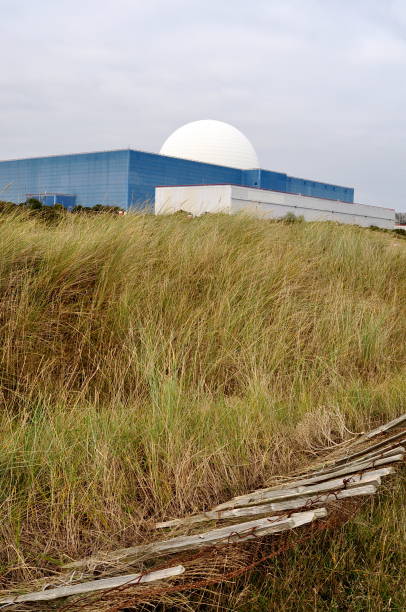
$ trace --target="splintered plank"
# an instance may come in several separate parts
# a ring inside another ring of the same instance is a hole
[[[348,498],[375,494],[380,483],[380,480],[374,480],[365,485],[319,495],[315,497],[297,497],[293,499],[272,503],[268,503],[261,505],[248,506],[220,511],[211,511],[197,515],[191,516],[184,519],[177,519],[163,523],[157,523],[156,528],[172,527],[182,525],[189,525],[212,520],[224,520],[268,514],[272,512],[276,513],[294,509],[311,509],[318,506],[322,506],[330,502]]]
[[[317,474],[311,477],[292,482],[292,486],[307,485],[328,480],[342,475],[344,476],[363,471],[379,466],[402,461],[404,457],[404,453],[378,459],[367,460],[343,465],[336,471],[325,473]]]
[[[357,474],[352,474],[349,478],[346,469],[344,474],[337,478],[333,478],[333,475],[324,482],[317,483],[313,486],[307,483],[297,486],[287,487],[279,490],[271,489],[258,490],[250,494],[236,497],[213,508],[212,511],[220,511],[231,508],[252,505],[264,501],[279,501],[305,495],[317,494],[325,491],[334,490],[346,487],[354,487],[374,480],[378,480],[382,477],[390,474],[394,471],[392,467],[387,467],[375,470],[370,470]]]
[[[404,446],[397,446],[393,445],[388,448],[383,448],[369,451],[369,449],[363,451],[361,455],[353,458],[349,458],[344,462],[336,462],[322,469],[312,472],[307,475],[310,477],[317,476],[323,474],[329,475],[328,474],[335,471],[339,468],[344,468],[349,465],[355,465],[361,462],[370,461],[377,459],[388,457],[393,455],[404,454],[406,450]],[[400,442],[403,443],[404,439]]]
[[[403,444],[406,440],[404,431],[402,431],[392,436],[365,448],[364,449],[338,459],[334,462],[336,466],[337,465],[344,463],[373,451],[384,448],[384,449],[392,447],[398,443]]]
[[[353,473],[357,471],[361,471],[378,466],[401,461],[405,451],[404,447],[399,447],[399,451],[392,458],[392,453],[384,454],[377,453],[376,459],[360,456],[365,454],[365,448],[360,454],[349,460],[332,463],[327,467],[322,469],[309,471],[284,482],[279,485],[274,485],[265,488],[257,489],[247,494],[236,496],[227,502],[224,503],[228,505],[230,501],[243,499],[267,492],[274,493],[278,495],[288,490],[292,490],[298,486],[302,486],[316,482],[322,482],[336,477],[341,474]],[[225,505],[221,504],[212,509],[220,509]],[[401,435],[404,436],[404,431]]]
[[[400,454],[405,454],[406,450],[405,446],[397,446],[387,450],[380,450],[372,451],[366,454],[362,457],[358,458],[351,462],[355,464],[361,462],[361,461],[372,460],[380,458],[388,457]],[[344,464],[342,467],[346,466]]]
[[[373,438],[394,428],[406,423],[406,413],[401,415],[395,419],[365,434],[360,438],[358,439],[356,443],[359,443]]]
[[[281,532],[298,527],[319,518],[326,516],[327,512],[325,508],[293,514],[288,518],[268,517],[235,525],[228,526],[189,536],[179,536],[168,540],[155,542],[145,545],[141,545],[123,549],[98,557],[94,557],[74,562],[63,567],[70,569],[75,569],[81,567],[93,568],[104,563],[116,562],[120,561],[133,562],[137,560],[145,560],[154,558],[222,543],[244,542],[263,536]]]
[[[311,469],[307,472],[308,476],[333,470],[336,465],[345,463],[357,457],[365,456],[372,451],[381,447],[392,448],[395,441],[400,440],[400,444],[405,443],[405,429],[389,437],[385,437],[379,441],[358,451],[351,453],[352,450],[361,444],[365,444],[378,435],[383,434],[398,426],[406,423],[406,413],[399,417],[363,435],[351,443],[346,448],[348,454],[336,459],[327,460],[324,467],[320,469],[315,468]],[[305,472],[301,475],[304,476]]]
[[[97,580],[66,586],[62,586],[52,589],[36,592],[0,599],[0,604],[8,604],[28,602],[48,601],[66,597],[115,588],[123,586],[137,585],[178,576],[185,572],[185,568],[181,565],[168,568],[143,574],[131,574]]]

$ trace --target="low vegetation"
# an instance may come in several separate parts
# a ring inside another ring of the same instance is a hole
[[[60,222],[67,216],[72,213],[89,214],[91,215],[103,213],[118,214],[122,215],[126,212],[118,206],[109,206],[98,204],[86,207],[78,205],[70,209],[65,208],[62,204],[47,205],[42,203],[40,200],[34,197],[30,197],[25,201],[18,204],[12,202],[4,201],[0,201],[0,214],[12,214],[14,215],[22,213],[25,217],[29,216],[34,217],[48,223],[53,224]]]
[[[406,241],[400,236],[330,223],[274,222],[222,215],[155,217],[151,215],[64,215],[53,224],[22,210],[0,215],[0,398],[0,560],[1,587],[40,576],[67,559],[141,540],[151,522],[192,512],[262,484],[272,477],[304,464],[320,450],[379,422],[396,416],[406,409]],[[283,588],[292,590],[284,610],[404,610],[405,592],[399,565],[406,543],[395,517],[403,512],[400,489],[387,493],[370,514],[313,547],[291,554],[269,566],[270,578],[252,577],[239,594],[227,594],[234,610],[282,609]],[[309,577],[306,599],[299,583]],[[310,563],[319,563],[317,575]],[[376,600],[387,607],[373,607]]]

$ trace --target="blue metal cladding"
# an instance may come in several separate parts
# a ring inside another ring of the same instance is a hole
[[[346,187],[339,186],[293,177],[287,176],[285,192],[291,193],[342,201],[352,203],[354,200],[354,189]]]
[[[243,171],[239,169],[214,165],[161,155],[130,150],[129,163],[129,187],[128,206],[138,208],[153,206],[156,186],[215,184],[243,184]]]
[[[74,205],[91,206],[96,204],[115,205],[125,208],[152,209],[156,186],[211,184],[231,184],[307,195],[348,202],[353,202],[354,189],[287,176],[286,174],[259,169],[243,170],[133,150],[122,150],[102,152],[62,155],[0,162],[0,200],[6,200],[18,203],[24,201],[28,195],[36,195],[47,204],[60,203],[67,207]]]
[[[264,170],[260,170],[260,187],[263,189],[275,190],[277,191],[286,192],[286,188],[287,174],[280,173]]]
[[[76,204],[86,206],[92,206],[96,204],[106,204],[126,206],[128,195],[128,151],[112,151],[95,153],[65,155],[0,162],[0,199],[18,203],[24,201],[28,194],[60,193],[76,197]]]
[[[260,169],[258,170],[249,170],[243,171],[245,186],[257,187],[265,189],[298,194],[335,200],[352,203],[354,200],[354,189],[352,188],[337,186],[299,178],[291,177],[285,174]]]
[[[253,187],[257,187],[259,188],[261,184],[261,170],[259,169],[253,169],[251,170],[246,170],[242,171],[243,178],[243,182],[242,185],[244,186]]]

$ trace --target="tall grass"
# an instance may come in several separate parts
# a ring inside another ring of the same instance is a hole
[[[55,227],[22,215],[1,215],[0,220],[0,445],[0,530],[3,585],[33,576],[59,560],[140,540],[150,521],[183,514],[224,499],[228,495],[262,484],[274,474],[302,465],[314,452],[378,421],[404,412],[406,401],[406,243],[403,238],[335,224],[282,224],[247,218],[209,215],[196,219],[134,215],[123,217],[68,217]]]

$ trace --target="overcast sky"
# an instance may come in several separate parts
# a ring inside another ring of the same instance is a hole
[[[0,0],[0,159],[60,153],[132,147],[157,152],[169,133],[187,121],[209,118],[231,122],[248,136],[256,149],[263,168],[286,172],[291,175],[356,187],[356,201],[380,204],[406,211],[406,0],[69,0]]]

